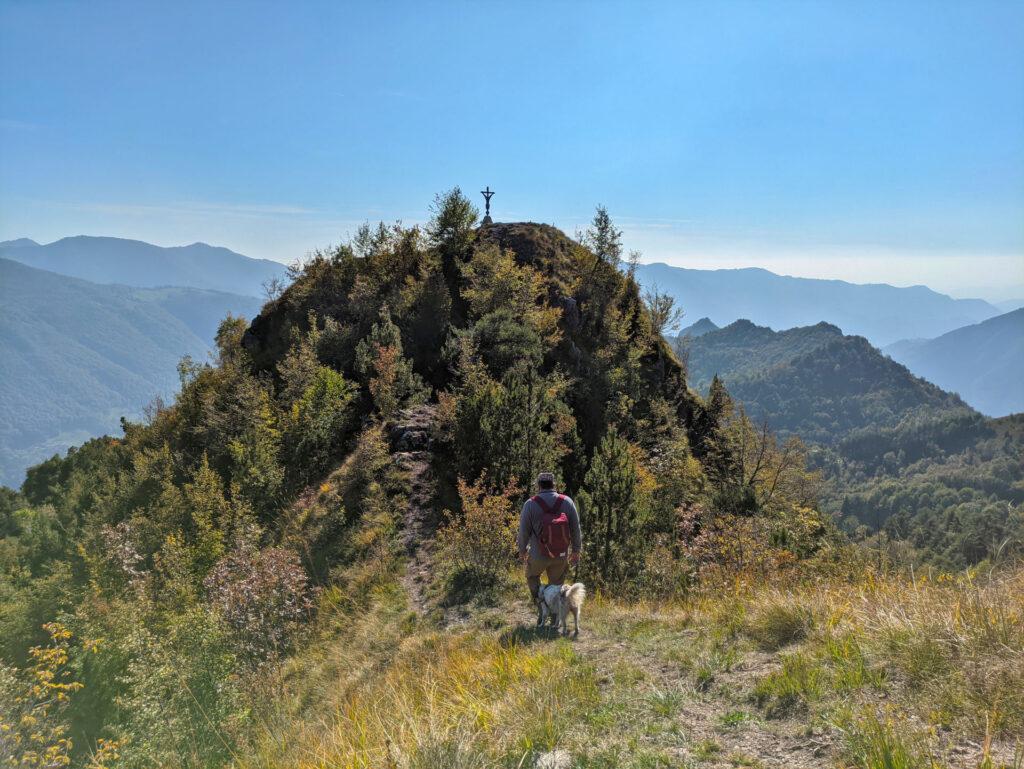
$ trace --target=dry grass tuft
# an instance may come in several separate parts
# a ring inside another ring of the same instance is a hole
[[[773,651],[805,639],[814,625],[814,615],[809,607],[794,601],[791,596],[781,592],[765,596],[749,617],[745,630],[746,634],[750,637],[765,651]]]

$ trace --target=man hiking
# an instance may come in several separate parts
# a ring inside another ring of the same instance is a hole
[[[521,513],[517,541],[520,559],[524,562],[527,584],[534,602],[539,599],[540,575],[546,572],[549,584],[562,584],[568,571],[569,563],[577,564],[582,548],[582,540],[578,512],[572,499],[556,491],[554,474],[542,471],[537,478],[538,493],[524,503]]]

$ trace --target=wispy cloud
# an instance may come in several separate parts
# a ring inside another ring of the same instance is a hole
[[[319,215],[321,212],[316,209],[284,204],[243,204],[197,201],[184,201],[162,204],[147,204],[112,202],[76,202],[65,205],[80,211],[119,215],[141,215],[145,216],[160,215],[175,215],[253,218],[284,217],[306,217]]]
[[[7,118],[0,118],[0,130],[19,131],[33,131],[43,127],[38,124],[22,120]]]

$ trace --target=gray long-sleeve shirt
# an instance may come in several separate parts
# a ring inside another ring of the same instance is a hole
[[[539,505],[530,498],[524,504],[521,512],[519,528],[517,536],[517,543],[520,554],[528,551],[530,558],[541,558],[538,539],[538,534],[541,529],[542,517],[542,511]],[[573,552],[580,552],[582,548],[582,538],[577,508],[571,498],[565,495],[559,510],[565,512],[569,521]],[[549,507],[554,505],[559,492],[553,491],[543,491],[538,494]]]

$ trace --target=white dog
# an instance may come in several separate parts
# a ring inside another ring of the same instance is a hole
[[[581,582],[570,585],[545,585],[540,592],[538,626],[542,626],[549,616],[554,623],[557,630],[561,629],[563,635],[568,635],[567,618],[570,611],[574,618],[574,637],[578,636],[579,630],[579,618],[583,601],[586,595],[585,586]]]

